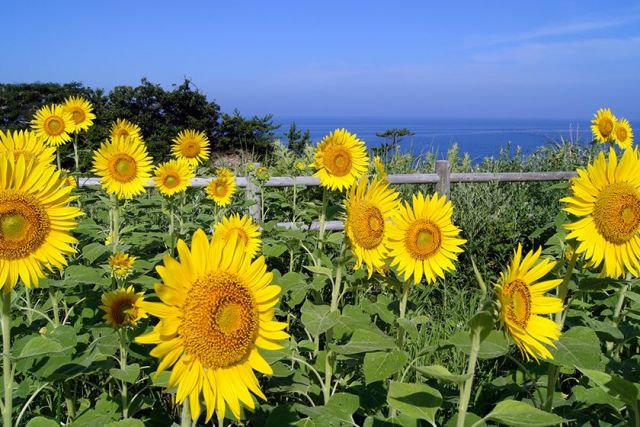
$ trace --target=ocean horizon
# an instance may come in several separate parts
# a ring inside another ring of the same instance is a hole
[[[530,154],[540,147],[565,140],[586,144],[592,142],[592,137],[589,120],[553,119],[481,119],[375,117],[344,117],[284,116],[274,116],[273,122],[282,126],[275,132],[283,141],[287,139],[283,136],[293,122],[302,131],[309,129],[313,142],[317,142],[334,129],[345,128],[366,142],[368,148],[380,146],[385,140],[375,135],[390,128],[408,128],[414,135],[403,137],[399,145],[401,150],[419,155],[430,151],[435,153],[438,158],[444,158],[449,148],[454,144],[458,144],[460,151],[469,153],[473,161],[479,161],[486,157],[498,156],[501,148],[510,145],[513,150],[520,146],[523,154]]]

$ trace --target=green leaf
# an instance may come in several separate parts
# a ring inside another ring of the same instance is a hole
[[[556,365],[572,369],[576,367],[592,369],[601,367],[601,358],[600,341],[594,331],[590,328],[582,326],[576,326],[571,328],[561,336],[557,344],[557,348],[550,350],[555,357],[550,362]]]
[[[420,366],[415,368],[418,372],[428,377],[460,384],[464,383],[470,376],[465,374],[460,375],[456,374],[452,374],[448,369],[443,366],[439,365],[431,365],[429,366]]]
[[[137,364],[131,364],[126,366],[125,370],[113,368],[109,370],[110,375],[115,378],[121,381],[128,383],[135,383],[139,376],[140,372],[140,366]]]
[[[580,402],[583,402],[588,405],[608,405],[618,411],[620,411],[624,405],[622,401],[611,395],[600,387],[588,388],[580,385],[572,387],[572,392],[575,399]]]
[[[638,403],[638,388],[635,384],[623,379],[600,371],[580,368],[579,370],[602,389],[611,395],[621,400],[631,407],[635,407]]]
[[[33,418],[27,423],[26,427],[60,427],[60,426],[55,420],[47,418],[40,416],[36,416],[38,417]]]
[[[285,245],[279,244],[275,244],[271,245],[265,245],[262,250],[263,255],[266,257],[278,257],[287,251],[287,247]]]
[[[110,250],[103,244],[94,242],[87,245],[82,248],[82,252],[85,259],[91,263],[92,263],[105,254]]]
[[[416,324],[411,320],[404,318],[398,318],[397,321],[400,327],[402,327],[407,334],[413,339],[417,339],[419,334]]]
[[[367,353],[364,358],[363,368],[365,379],[367,385],[374,382],[384,380],[400,370],[404,366],[408,359],[408,358],[405,352],[398,350],[394,350],[390,352],[379,352]]]
[[[64,352],[68,347],[63,346],[59,341],[42,335],[37,335],[30,338],[21,349],[13,358],[15,360],[37,357],[47,356]]]
[[[277,405],[274,409],[269,415],[265,423],[265,427],[290,427],[295,426],[299,418],[293,406],[287,405]]]
[[[421,419],[428,421],[435,426],[435,415],[442,402],[442,397],[439,391],[424,384],[418,384],[402,383],[393,381],[390,385],[387,400],[390,406],[411,417]]]
[[[282,287],[282,292],[284,293],[291,289],[296,288],[301,288],[305,287],[306,283],[306,278],[302,274],[295,272],[288,272],[279,279],[276,283]]]
[[[311,335],[315,337],[333,327],[337,322],[340,315],[339,311],[330,312],[330,306],[326,305],[316,305],[308,300],[306,300],[301,309],[303,323]]]
[[[342,392],[340,392],[333,395],[329,400],[326,406],[333,408],[338,411],[346,415],[351,415],[355,413],[360,406],[360,400],[358,396],[353,394]]]
[[[313,273],[324,275],[329,276],[327,277],[332,277],[332,270],[326,267],[318,266],[305,266],[305,268]]]
[[[558,425],[568,420],[554,414],[540,410],[526,403],[512,400],[506,400],[498,403],[495,407],[484,419],[491,420],[510,426],[549,426]]]
[[[486,337],[481,343],[478,355],[479,359],[490,359],[499,357],[505,355],[508,351],[509,345],[503,333],[493,330]],[[448,344],[454,346],[469,356],[471,348],[471,338],[468,331],[459,331],[448,340]]]
[[[144,427],[145,425],[142,421],[138,419],[128,418],[126,419],[125,419],[114,422],[109,423],[104,426],[106,427]]]
[[[374,332],[367,329],[357,329],[353,334],[350,340],[347,344],[341,346],[337,346],[334,348],[337,353],[346,354],[353,354],[369,352],[373,350],[379,350],[392,349],[396,348],[395,340],[391,337]]]

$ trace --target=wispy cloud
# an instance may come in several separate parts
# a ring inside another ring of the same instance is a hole
[[[540,27],[527,31],[506,34],[480,35],[468,37],[465,44],[469,48],[482,48],[493,47],[501,45],[526,42],[547,38],[555,38],[563,36],[568,36],[623,26],[630,23],[640,20],[640,15],[636,14],[632,14],[621,18],[615,19],[581,20]]]

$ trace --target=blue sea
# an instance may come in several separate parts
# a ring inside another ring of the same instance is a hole
[[[438,158],[444,158],[449,147],[455,143],[459,145],[461,152],[468,152],[475,162],[485,157],[498,156],[500,148],[510,143],[512,148],[521,147],[523,154],[534,152],[538,147],[565,139],[587,144],[592,140],[589,120],[551,119],[456,119],[412,118],[350,117],[294,117],[274,116],[274,123],[282,125],[276,133],[281,136],[288,130],[291,123],[295,122],[299,129],[309,129],[314,142],[319,141],[324,135],[337,128],[345,128],[365,141],[369,147],[375,147],[386,141],[375,134],[390,128],[408,128],[415,134],[401,139],[400,148],[404,151],[420,154],[430,151],[435,152]]]

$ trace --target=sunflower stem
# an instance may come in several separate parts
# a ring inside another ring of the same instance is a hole
[[[189,397],[186,397],[183,402],[182,407],[181,420],[181,424],[180,422],[181,427],[191,427],[192,423],[189,405]]]
[[[119,200],[116,195],[111,195],[112,207],[112,228],[111,232],[112,242],[112,253],[116,254],[119,243],[120,237],[119,233],[120,221]]]
[[[73,146],[74,152],[75,167],[75,171],[78,175],[80,172],[79,165],[78,144],[78,132],[74,134]]]
[[[335,280],[333,282],[331,298],[330,312],[334,312],[338,310],[339,300],[341,289],[347,244],[343,240],[343,242],[336,270]],[[324,404],[327,404],[331,396],[332,392],[331,385],[335,360],[335,354],[332,350],[328,350],[325,359],[325,377],[323,391]],[[327,346],[333,339],[333,328],[331,328],[325,332],[326,341],[325,346]]]
[[[62,171],[61,164],[61,157],[60,152],[60,148],[59,146],[56,150],[57,159],[57,163],[58,171]]]
[[[175,227],[175,220],[174,205],[173,200],[168,200],[169,208],[169,240],[170,238],[169,245],[169,253],[173,258],[176,244]]]
[[[620,288],[619,293],[619,297],[613,315],[613,322],[614,326],[618,326],[621,320],[622,316],[622,309],[624,305],[626,294],[630,287],[630,278],[628,277],[624,285]]]
[[[53,316],[53,321],[55,326],[58,326],[60,324],[59,309],[58,301],[57,297],[56,292],[55,290],[49,289],[49,294],[52,306]]]
[[[406,314],[406,309],[408,300],[408,296],[410,288],[410,283],[408,280],[403,282],[402,289],[400,293],[399,308],[399,319],[404,319]],[[404,341],[405,333],[405,329],[399,321],[396,339],[396,343],[398,348],[402,350]],[[389,417],[394,419],[397,415],[397,412],[395,408],[391,408],[389,412]],[[402,368],[395,374],[395,380],[399,381],[402,376]]]
[[[546,398],[544,408],[547,412],[551,412],[553,408],[553,395],[555,391],[555,387],[559,376],[559,368],[555,365],[549,364],[547,375]],[[568,287],[578,256],[577,251],[574,249],[561,284],[557,287],[557,296],[561,301],[563,306],[568,292]],[[566,318],[567,306],[563,310],[555,314],[555,321],[561,331],[562,331]]]
[[[464,427],[467,412],[471,394],[480,345],[482,327],[476,327],[472,333],[471,348],[466,374],[468,378],[460,389],[460,395],[458,416],[456,426],[459,427]]]
[[[3,427],[12,427],[12,406],[13,402],[12,398],[13,384],[13,368],[11,358],[11,291],[2,290],[2,304],[1,323],[3,346],[3,374],[4,396],[4,404],[2,408],[3,412]]]
[[[328,192],[324,187],[323,189],[322,207],[319,218],[319,226],[318,243],[318,247],[321,251],[323,248],[323,243],[325,231],[327,216],[328,196]]]
[[[119,332],[120,338],[119,342],[120,358],[120,368],[123,373],[126,371],[127,363],[127,353],[126,332],[125,328],[121,327]],[[128,387],[127,383],[123,378],[122,383],[121,392],[122,406],[122,410],[123,418],[128,418]]]

